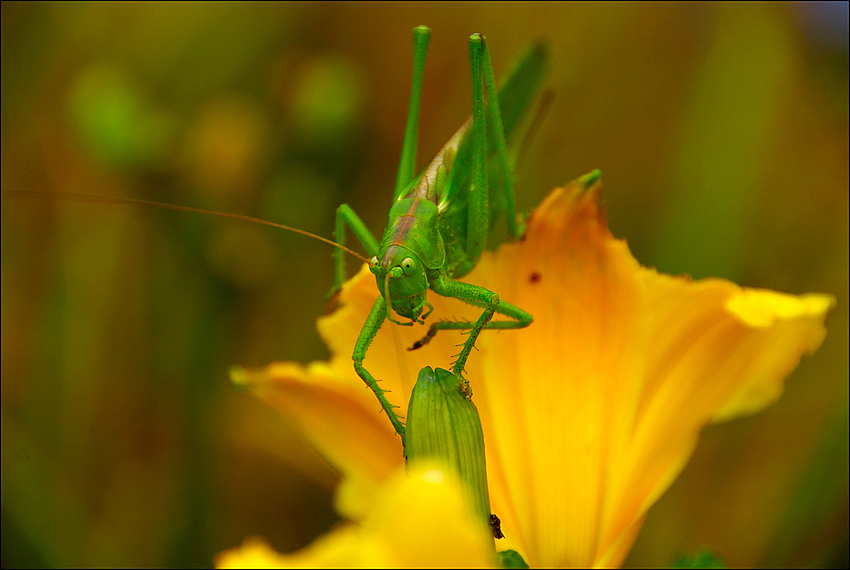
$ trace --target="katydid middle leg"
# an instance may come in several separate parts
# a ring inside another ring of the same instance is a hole
[[[466,341],[453,366],[453,370],[457,375],[461,372],[479,334],[482,330],[489,329],[503,330],[523,328],[529,326],[533,321],[533,315],[507,302],[501,300],[499,295],[483,287],[450,279],[443,279],[432,283],[432,290],[443,296],[456,298],[469,304],[486,309],[476,321],[440,321],[432,323],[426,336],[416,342],[410,350],[421,348],[431,340],[439,330],[458,330],[469,331]],[[502,315],[514,320],[491,320],[495,314]]]
[[[346,225],[363,245],[369,258],[377,254],[379,245],[377,240],[350,206],[343,204],[338,207],[336,214],[335,231],[336,242],[342,246],[346,246]],[[339,291],[346,280],[345,263],[345,251],[339,248],[334,251],[335,270],[333,287],[327,297],[332,297]]]

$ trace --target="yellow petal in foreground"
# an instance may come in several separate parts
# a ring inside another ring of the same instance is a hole
[[[215,561],[218,568],[307,567],[357,567],[372,568],[395,567],[493,567],[496,562],[488,527],[476,519],[461,491],[460,483],[449,474],[437,469],[422,467],[407,473],[400,469],[386,481],[369,514],[360,525],[341,525],[306,548],[292,555],[279,555],[260,539],[250,538],[239,548],[221,553]]]
[[[466,367],[484,428],[492,511],[501,518],[506,539],[498,541],[498,549],[515,548],[531,566],[618,566],[631,546],[648,508],[669,486],[691,456],[700,429],[708,423],[759,410],[780,396],[783,380],[804,353],[814,351],[824,339],[823,319],[835,300],[826,295],[793,296],[741,288],[727,281],[670,277],[639,266],[624,241],[612,238],[599,205],[600,185],[588,176],[553,192],[532,215],[525,239],[485,254],[466,280],[486,287],[534,315],[535,322],[523,331],[483,332]],[[341,309],[318,324],[333,353],[332,361],[282,379],[279,364],[252,375],[252,385],[268,400],[271,392],[314,392],[310,407],[277,406],[297,419],[311,440],[349,480],[337,502],[343,513],[361,517],[380,494],[382,477],[401,460],[401,447],[369,391],[354,373],[350,359],[356,337],[377,295],[373,276],[363,270],[341,291]],[[371,346],[364,364],[387,390],[390,401],[405,410],[412,379],[423,366],[448,367],[462,336],[442,331],[426,348],[408,353],[400,364],[391,326],[385,325]],[[431,294],[428,300],[436,307],[431,319],[476,319],[479,309]],[[358,434],[357,450],[375,444],[373,453],[348,453],[335,439],[343,428]],[[396,327],[403,346],[410,346],[424,334],[424,327]],[[328,429],[328,414],[363,424]],[[322,410],[323,389],[338,394],[327,410]],[[337,411],[340,406],[359,410],[345,414]],[[377,417],[386,428],[371,425]]]

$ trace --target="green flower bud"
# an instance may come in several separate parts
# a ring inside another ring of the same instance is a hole
[[[406,424],[405,453],[409,467],[421,462],[436,463],[455,473],[466,487],[477,517],[486,525],[491,519],[485,460],[483,432],[477,409],[467,395],[469,391],[466,381],[444,369],[425,367],[420,372],[410,398]]]

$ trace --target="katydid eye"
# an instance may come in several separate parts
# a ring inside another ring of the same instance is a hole
[[[401,264],[402,269],[405,275],[411,275],[414,273],[416,266],[415,261],[411,258],[405,258]]]
[[[369,262],[370,267],[372,270],[377,269],[379,262],[378,257],[374,256]]]

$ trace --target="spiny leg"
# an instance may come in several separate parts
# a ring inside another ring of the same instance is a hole
[[[377,334],[386,317],[386,304],[383,297],[379,297],[375,302],[357,339],[352,357],[355,370],[360,377],[375,394],[397,433],[400,435],[404,445],[405,428],[399,417],[393,409],[397,407],[390,404],[385,395],[385,391],[379,387],[378,383],[362,365],[367,350]]]
[[[456,374],[462,371],[480,332],[485,329],[495,329],[499,330],[525,328],[533,322],[533,316],[527,312],[511,304],[501,300],[497,294],[483,287],[449,279],[444,279],[432,284],[432,289],[437,293],[444,296],[456,298],[469,304],[480,307],[485,309],[476,321],[441,321],[432,323],[426,336],[416,342],[410,350],[418,349],[430,342],[439,330],[460,330],[469,331],[466,341],[454,364],[453,370]],[[496,313],[505,316],[513,320],[491,320]]]
[[[494,314],[499,301],[498,295],[495,295],[493,301],[474,324],[467,334],[467,338],[461,351],[452,366],[452,372],[457,376],[462,378],[465,370],[465,364],[477,340],[478,336],[483,329],[491,320]]]

